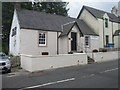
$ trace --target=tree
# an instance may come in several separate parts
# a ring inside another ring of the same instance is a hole
[[[68,12],[69,9],[66,8],[68,4],[69,3],[63,2],[38,2],[30,3],[32,2],[28,2],[24,3],[21,3],[21,7],[24,8],[31,10],[40,11],[48,13],[57,14],[57,15],[68,16],[67,12]]]
[[[49,13],[60,15],[65,16],[69,15],[67,13],[69,9],[66,8],[68,4],[69,3],[63,2],[33,2],[35,3],[29,2],[22,2],[24,3],[20,3],[22,8],[28,9],[31,10],[40,11],[48,13]],[[3,28],[2,31],[4,39],[3,37],[2,42],[2,47],[3,45],[2,51],[6,53],[7,55],[8,53],[8,49],[9,39],[9,35],[11,27],[13,15],[15,2],[14,4],[14,2],[3,2],[2,5],[2,24]]]
[[[3,2],[5,3],[2,3],[2,32],[3,36],[2,41],[2,51],[6,53],[7,55],[8,53],[8,48],[9,36],[11,25],[12,19],[14,8],[14,3],[7,2]]]

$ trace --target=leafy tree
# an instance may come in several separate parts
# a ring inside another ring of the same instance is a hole
[[[12,19],[14,8],[14,3],[7,2],[3,2],[5,3],[2,3],[2,32],[3,36],[2,41],[2,51],[6,53],[7,55],[8,53],[8,48],[9,36],[11,25]]]
[[[30,10],[43,11],[43,12],[55,14],[60,15],[67,16],[68,14],[67,13],[69,9],[66,9],[66,8],[68,4],[69,3],[63,2],[36,2],[38,3],[34,2],[33,4],[30,2],[25,2],[27,3],[22,3],[21,6],[23,8],[29,9]]]

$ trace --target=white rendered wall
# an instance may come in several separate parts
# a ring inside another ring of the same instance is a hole
[[[9,43],[9,53],[15,55],[16,56],[20,55],[20,27],[17,15],[16,10],[14,12],[12,24],[10,32],[9,40],[10,38]],[[12,37],[12,29],[14,28],[17,27],[16,34],[16,35]]]
[[[43,53],[41,52],[48,52],[50,56],[51,55],[56,55],[57,53],[57,32],[44,31],[36,30],[25,29],[21,29],[21,35],[20,40],[21,38],[21,45],[20,43],[21,48],[20,46],[20,52],[21,54],[40,55]],[[39,46],[39,32],[45,32],[47,37],[46,36],[47,41],[47,45],[45,46]]]
[[[99,48],[104,48],[104,46],[106,42],[105,43],[106,38],[105,40],[107,34],[108,36],[109,34],[109,43],[114,43],[113,40],[113,35],[115,31],[119,29],[118,27],[118,23],[109,21],[108,23],[108,28],[105,28],[104,20],[102,19],[96,18],[85,9],[84,9],[79,18],[80,20],[81,18],[84,22],[85,20],[85,22],[95,33],[99,35]],[[108,20],[110,19],[109,18],[106,12],[103,16],[103,18],[108,18]]]
[[[76,54],[68,55],[69,54],[64,55],[66,54],[62,55],[50,56],[46,56],[30,55],[21,55],[21,67],[26,70],[32,72],[43,70],[56,68],[65,67],[77,65],[83,65],[87,64],[87,55],[83,53],[81,54]]]
[[[101,62],[114,60],[119,59],[118,53],[120,53],[120,52],[116,51],[112,51],[114,52],[103,52],[93,53],[93,58],[95,61],[96,62]]]

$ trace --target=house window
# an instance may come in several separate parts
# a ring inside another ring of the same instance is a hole
[[[108,28],[108,20],[109,19],[105,18],[105,27]]]
[[[16,33],[17,27],[16,27],[12,29],[12,37],[16,35]]]
[[[90,46],[90,37],[89,36],[85,36],[85,46],[88,47]]]
[[[39,46],[46,46],[46,33],[39,33]]]
[[[109,35],[106,35],[106,47],[108,47],[109,41]]]

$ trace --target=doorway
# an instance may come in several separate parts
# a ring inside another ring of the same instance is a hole
[[[71,39],[72,37],[71,44],[71,51],[77,51],[77,33],[73,32],[71,32]]]

